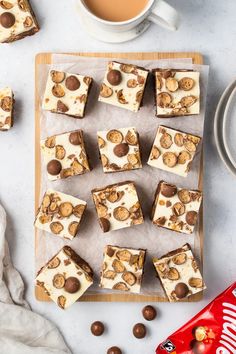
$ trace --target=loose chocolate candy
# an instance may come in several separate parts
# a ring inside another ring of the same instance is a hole
[[[196,224],[197,218],[197,212],[195,211],[189,211],[188,213],[187,211],[186,217],[186,221],[189,225],[194,226]]]
[[[72,294],[76,292],[80,289],[80,284],[79,280],[75,277],[70,277],[66,279],[64,289],[65,287],[65,291],[67,291],[67,292]]]
[[[145,337],[146,335],[146,329],[145,325],[141,323],[137,323],[133,328],[133,334],[136,338],[141,339]]]
[[[47,170],[50,175],[58,175],[61,171],[62,167],[61,163],[57,160],[51,160],[47,165]]]
[[[99,220],[100,225],[103,231],[104,232],[108,232],[110,229],[110,222],[107,218],[101,217]]]
[[[92,323],[91,327],[91,331],[94,336],[101,336],[104,332],[104,324],[102,322],[98,321],[97,321],[93,323]]]
[[[108,74],[107,75],[107,80],[111,85],[116,86],[120,84],[122,79],[121,72],[117,70],[110,70]]]
[[[65,85],[68,90],[74,91],[78,89],[79,89],[80,85],[80,82],[77,77],[76,77],[72,75],[68,77],[67,77],[65,81]]]
[[[5,12],[1,14],[0,19],[0,23],[4,28],[8,28],[12,27],[15,23],[15,16],[11,13],[9,12]]]
[[[69,140],[72,145],[80,145],[81,143],[81,136],[79,132],[72,132],[69,136]]]
[[[153,306],[149,305],[147,306],[145,306],[142,311],[143,316],[147,321],[151,321],[155,319],[156,317],[156,310]]]
[[[189,291],[189,290],[188,286],[184,283],[178,283],[175,287],[175,292],[176,296],[180,299],[184,298],[188,295]]]
[[[161,187],[161,194],[166,197],[169,198],[173,197],[177,192],[177,189],[175,185],[167,184],[162,184]]]
[[[116,145],[113,150],[114,154],[118,157],[122,157],[128,154],[129,150],[129,145],[126,143],[123,143]]]
[[[122,354],[122,353],[121,349],[116,346],[112,346],[114,347],[110,347],[107,351],[107,354]]]

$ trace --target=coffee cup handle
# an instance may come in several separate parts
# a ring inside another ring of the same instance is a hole
[[[179,15],[177,11],[171,6],[169,4],[162,0],[157,0],[154,6],[151,10],[151,12],[148,17],[149,20],[165,28],[173,31],[177,30],[179,23]]]

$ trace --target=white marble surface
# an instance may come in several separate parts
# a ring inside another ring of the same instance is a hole
[[[214,297],[235,280],[236,268],[235,245],[235,229],[236,225],[235,212],[236,203],[233,199],[236,194],[235,178],[225,168],[216,151],[213,134],[213,119],[217,102],[224,88],[236,75],[236,48],[235,44],[236,32],[235,20],[236,4],[234,0],[221,1],[217,0],[174,0],[170,1],[182,14],[182,24],[178,32],[172,33],[153,26],[141,37],[132,42],[120,45],[110,45],[98,42],[92,39],[81,29],[74,1],[62,0],[32,0],[41,25],[41,32],[35,36],[13,44],[0,46],[0,86],[10,85],[15,92],[17,102],[15,126],[10,132],[0,134],[0,200],[8,212],[8,227],[7,234],[14,263],[20,271],[27,286],[26,296],[33,309],[44,315],[58,325],[73,353],[80,354],[106,354],[106,348],[112,345],[119,345],[126,354],[152,354],[158,343],[192,316]],[[205,277],[208,289],[202,302],[193,304],[156,304],[159,311],[158,319],[148,324],[149,333],[145,340],[137,340],[131,334],[133,324],[141,320],[140,312],[143,304],[105,303],[78,303],[66,312],[59,311],[53,304],[37,302],[34,298],[33,286],[34,268],[34,231],[32,226],[34,217],[34,60],[36,52],[47,51],[142,51],[198,51],[204,54],[206,63],[211,65],[205,136]],[[100,338],[93,337],[88,330],[92,321],[99,319],[107,324],[108,329],[105,335]]]

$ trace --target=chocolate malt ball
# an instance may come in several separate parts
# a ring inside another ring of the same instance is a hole
[[[107,80],[111,85],[116,86],[120,84],[122,79],[121,72],[118,70],[112,69],[112,71],[111,69],[107,75]]]
[[[138,323],[134,325],[133,330],[133,334],[136,338],[141,339],[145,337],[146,335],[146,329],[145,325],[141,323]]]
[[[91,331],[94,336],[101,336],[104,332],[104,325],[103,323],[99,321],[94,321],[96,322],[92,323],[91,327]]]
[[[120,348],[116,346],[112,346],[114,347],[110,347],[107,351],[107,354],[122,354],[122,352]]]
[[[142,312],[144,319],[148,320],[146,321],[151,321],[155,319],[157,314],[156,311],[156,310],[153,306],[149,305],[148,305],[143,308]]]

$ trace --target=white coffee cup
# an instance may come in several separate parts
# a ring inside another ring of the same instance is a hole
[[[145,20],[148,20],[152,22],[170,30],[174,31],[178,28],[179,20],[179,16],[177,11],[171,6],[163,0],[150,0],[144,10],[137,16],[129,20],[120,22],[115,22],[104,20],[98,17],[91,12],[85,4],[83,0],[80,0],[81,9],[83,10],[84,14],[88,16],[95,26],[99,26],[103,31],[114,32],[118,33],[127,31],[131,30],[141,23]]]

